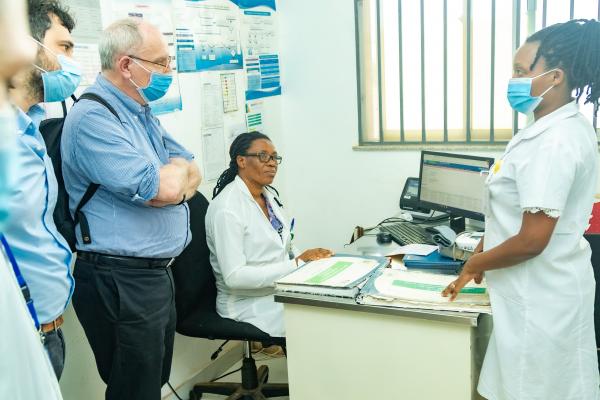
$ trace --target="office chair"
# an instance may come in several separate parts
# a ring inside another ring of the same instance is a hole
[[[221,317],[216,311],[216,284],[209,258],[209,250],[206,242],[205,217],[209,203],[202,194],[198,193],[187,202],[190,210],[190,226],[192,233],[192,241],[172,265],[175,286],[177,317],[177,332],[185,336],[218,340],[235,340],[244,341],[244,355],[241,372],[242,376],[241,383],[232,383],[210,382],[196,384],[190,394],[190,400],[200,400],[203,393],[229,395],[228,399],[254,399],[259,400],[277,396],[285,396],[289,394],[288,384],[268,384],[268,367],[263,365],[258,370],[251,354],[250,341],[255,341],[270,345],[274,344],[285,345],[284,338],[274,338],[250,324]]]
[[[592,252],[591,261],[593,267],[594,275],[596,282],[595,304],[594,311],[594,319],[597,349],[598,347],[597,355],[598,353],[599,371],[600,369],[600,288],[598,287],[600,284],[600,234],[587,234],[583,236],[589,241]]]

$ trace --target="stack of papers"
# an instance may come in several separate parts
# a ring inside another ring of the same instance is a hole
[[[336,296],[340,297],[355,298],[359,290],[359,286],[367,280],[372,273],[388,264],[389,260],[384,257],[337,255],[336,256],[310,262],[275,282],[275,289],[282,292],[295,292],[311,294]]]
[[[450,302],[448,297],[442,297],[441,293],[447,285],[454,281],[457,277],[447,275],[433,274],[424,272],[383,269],[374,274],[360,291],[357,302],[363,304],[377,305],[404,308],[409,308],[448,311],[478,312],[491,314],[489,295],[485,283],[479,285],[471,282],[464,287],[454,301]]]
[[[438,250],[438,245],[418,244],[407,244],[409,245],[400,246],[392,251],[388,252],[387,256],[402,255],[402,254],[409,255],[416,255],[425,256],[430,254],[433,252]]]

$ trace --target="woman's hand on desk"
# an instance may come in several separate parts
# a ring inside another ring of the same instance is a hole
[[[442,292],[442,296],[446,297],[450,296],[450,301],[455,300],[461,289],[468,283],[473,280],[478,284],[482,283],[483,276],[483,272],[475,272],[471,266],[473,265],[470,261],[477,255],[473,255],[464,265],[461,273],[458,278],[449,284]]]
[[[331,250],[320,248],[315,248],[313,249],[309,249],[305,251],[297,257],[297,260],[301,260],[307,262],[330,257],[335,254]]]

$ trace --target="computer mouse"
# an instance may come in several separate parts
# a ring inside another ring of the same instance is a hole
[[[410,213],[404,212],[400,214],[399,218],[404,219],[402,220],[407,221],[409,222],[413,221],[413,217]]]
[[[438,227],[425,227],[425,231],[431,234],[436,234],[441,232],[436,228]]]
[[[392,237],[390,233],[384,232],[378,232],[376,236],[376,240],[378,244],[387,244],[392,242]]]

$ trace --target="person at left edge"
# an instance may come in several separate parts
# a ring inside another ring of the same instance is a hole
[[[53,218],[53,213],[57,198],[58,187],[51,160],[47,153],[44,141],[38,128],[45,115],[39,103],[61,101],[71,95],[79,84],[79,69],[72,60],[73,42],[70,33],[74,27],[74,22],[68,11],[60,2],[51,0],[30,0],[28,4],[29,22],[33,38],[29,38],[38,47],[37,56],[31,65],[23,69],[12,78],[9,94],[11,100],[18,108],[17,158],[20,166],[16,171],[16,184],[9,201],[12,219],[5,229],[4,234],[12,249],[27,283],[38,314],[43,342],[55,371],[57,378],[61,376],[64,364],[65,344],[61,327],[63,314],[69,302],[74,289],[74,282],[70,270],[72,254],[67,243],[57,230]]]
[[[194,195],[200,182],[200,175],[192,154],[174,140],[155,117],[148,103],[165,96],[172,79],[171,61],[167,45],[159,29],[141,19],[123,19],[115,22],[105,29],[100,38],[99,47],[103,72],[86,92],[102,97],[115,109],[118,119],[105,106],[85,98],[76,103],[66,118],[61,144],[63,174],[72,214],[90,183],[100,184],[99,189],[83,209],[88,224],[91,241],[82,242],[81,229],[77,228],[77,259],[74,270],[76,288],[73,299],[73,306],[93,351],[100,376],[107,383],[106,399],[160,400],[162,385],[167,382],[170,372],[175,326],[174,291],[170,263],[190,243],[189,210],[185,201]]]
[[[15,183],[15,172],[19,167],[15,161],[17,128],[15,108],[8,102],[8,85],[11,78],[34,60],[37,49],[35,43],[28,39],[29,27],[26,17],[26,2],[22,0],[0,0],[0,35],[3,39],[0,43],[0,324],[3,328],[0,338],[0,399],[21,400],[41,399],[50,400],[63,400],[57,379],[40,339],[35,323],[36,318],[35,309],[31,308],[32,303],[27,304],[22,288],[27,283],[17,277],[18,266],[6,241],[2,237],[2,233],[10,218],[11,211],[7,200],[11,195]]]

